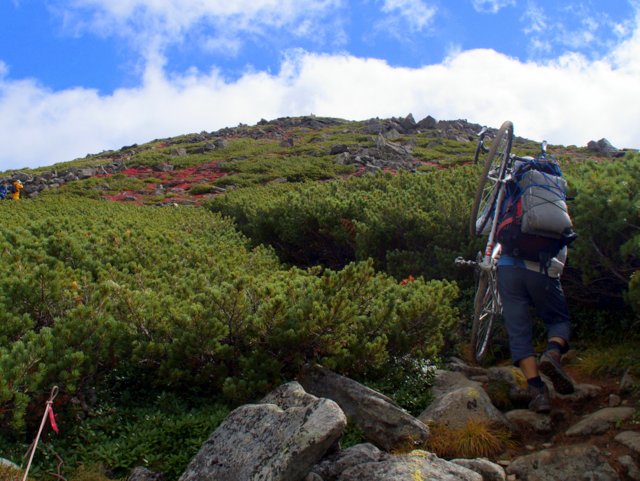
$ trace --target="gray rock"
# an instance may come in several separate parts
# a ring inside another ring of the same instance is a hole
[[[514,429],[509,421],[492,403],[489,397],[480,384],[469,380],[460,372],[437,371],[433,391],[434,399],[427,409],[417,418],[425,424],[436,423],[443,424],[453,429],[463,427],[471,419],[501,426],[509,430]]]
[[[349,150],[347,145],[345,144],[336,144],[331,147],[330,151],[330,155],[335,155],[343,153],[348,153]]]
[[[527,409],[515,409],[504,414],[513,425],[518,432],[526,432],[532,430],[540,434],[546,434],[552,432],[552,422],[550,416],[541,414],[535,413]]]
[[[531,401],[531,396],[528,391],[526,381],[519,368],[512,366],[507,367],[493,367],[488,369],[488,374],[490,382],[501,383],[505,383],[509,386],[508,395],[509,400],[517,406],[520,405],[526,405]]]
[[[92,177],[96,175],[97,174],[97,170],[92,168],[86,168],[84,169],[79,169],[77,173],[78,178],[81,179],[87,179]]]
[[[170,164],[166,163],[162,163],[155,165],[152,169],[159,172],[170,172],[174,170],[174,166]]]
[[[228,141],[224,139],[216,139],[214,142],[215,147],[219,149],[222,149],[228,147]]]
[[[480,474],[482,477],[483,481],[506,481],[506,474],[504,468],[484,458],[480,458],[476,459],[454,459],[450,461]]]
[[[179,157],[182,157],[187,156],[187,152],[186,148],[181,147],[176,149],[171,153],[171,155]]]
[[[294,408],[305,407],[311,404],[317,400],[317,397],[307,393],[301,385],[298,382],[294,381],[282,385],[265,396],[260,402],[260,404],[274,404],[283,410]]]
[[[21,172],[16,172],[18,173],[15,173],[10,177],[14,180],[19,180],[23,183],[30,182],[34,179],[32,175]]]
[[[414,130],[417,126],[416,122],[412,114],[410,113],[403,119],[400,122],[401,127],[407,132]]]
[[[512,366],[507,367],[492,367],[487,370],[487,373],[491,381],[503,381],[507,383],[512,387],[522,388],[526,388],[526,381],[519,368]]]
[[[350,420],[362,431],[365,438],[377,446],[387,451],[414,446],[422,446],[429,437],[429,430],[423,423],[413,417],[389,398],[357,382],[318,366],[307,369],[298,380],[306,391],[316,396],[331,399],[339,405]]]
[[[606,461],[597,446],[582,444],[548,449],[517,458],[507,467],[506,472],[510,475],[516,475],[518,480],[525,481],[583,481],[587,480],[608,481],[619,481],[618,475]]]
[[[575,436],[595,434],[601,434],[605,432],[618,422],[623,422],[628,419],[634,414],[635,410],[629,407],[607,407],[588,415],[565,432],[569,436]]]
[[[423,119],[418,122],[417,127],[421,129],[435,129],[438,123],[436,119],[429,115],[429,116]]]
[[[470,383],[475,386],[477,384],[470,381],[465,374],[465,373],[457,371],[438,370],[435,372],[434,383],[432,389],[432,395],[437,398],[445,395],[453,390],[468,386]]]
[[[615,438],[616,441],[624,445],[639,455],[640,455],[640,432],[634,431],[625,431],[618,434]]]
[[[634,461],[632,457],[628,455],[624,455],[617,459],[618,462],[623,468],[627,477],[634,481],[640,481],[640,470]]]
[[[609,407],[616,407],[620,406],[622,401],[620,397],[621,396],[619,396],[615,394],[610,394],[608,398],[608,403]]]
[[[165,476],[161,473],[156,473],[144,467],[135,467],[127,479],[127,481],[165,481]]]
[[[617,156],[620,151],[609,142],[605,137],[596,142],[592,140],[588,143],[587,148],[591,151],[606,155],[610,157]]]
[[[484,368],[476,366],[471,366],[466,363],[462,360],[456,357],[451,357],[449,361],[446,366],[448,370],[453,371],[459,371],[463,373],[468,377],[477,376],[488,376],[488,370]]]
[[[391,141],[399,139],[402,135],[398,130],[394,129],[392,129],[388,131],[383,134],[386,139]]]
[[[210,437],[191,461],[179,481],[228,481],[245,480],[298,481],[304,478],[332,445],[339,439],[346,424],[346,418],[336,403],[327,399],[317,399],[304,407],[294,407],[284,410],[273,404],[244,405],[234,410]]]
[[[339,480],[343,472],[347,469],[367,463],[378,462],[387,457],[388,455],[370,443],[363,443],[351,447],[328,456],[317,465],[312,468],[312,472],[320,476],[325,481],[334,481]]]
[[[312,472],[313,473],[310,473],[305,477],[303,481],[325,481],[324,479],[317,474]]]
[[[362,129],[364,133],[369,134],[378,134],[382,133],[385,129],[385,124],[379,119],[371,119],[366,122]]]
[[[340,477],[338,481],[412,481],[419,479],[434,481],[483,481],[481,475],[460,465],[441,459],[431,453],[418,450],[405,455],[394,456],[387,455],[379,461],[362,464],[346,469]]]
[[[627,369],[624,374],[621,380],[619,389],[621,393],[629,393],[637,386],[637,382],[631,373],[629,368]]]

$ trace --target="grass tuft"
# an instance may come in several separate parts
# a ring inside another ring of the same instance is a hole
[[[484,457],[489,458],[494,457],[513,445],[510,433],[505,429],[482,421],[470,419],[464,426],[452,429],[441,423],[430,424],[431,436],[428,442],[428,449],[440,457],[447,458],[471,458]]]

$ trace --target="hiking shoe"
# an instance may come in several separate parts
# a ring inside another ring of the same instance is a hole
[[[532,398],[528,406],[529,410],[530,410],[536,413],[545,414],[550,412],[551,406],[548,388],[545,386],[541,389],[530,386],[529,388],[529,392]]]
[[[541,355],[539,366],[540,371],[550,379],[556,391],[560,394],[569,394],[573,393],[575,389],[573,381],[563,369],[560,363],[560,354],[555,352],[547,351]]]

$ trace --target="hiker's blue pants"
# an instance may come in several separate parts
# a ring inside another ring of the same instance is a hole
[[[560,337],[568,344],[571,332],[570,319],[566,301],[559,278],[551,278],[544,274],[522,267],[510,265],[499,265],[497,270],[498,286],[503,309],[503,317],[509,340],[509,345],[513,362],[516,366],[520,360],[535,355],[533,344],[533,323],[529,315],[529,309],[532,305],[544,322],[547,332],[547,338]]]

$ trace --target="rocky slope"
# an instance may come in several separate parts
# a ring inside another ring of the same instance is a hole
[[[0,178],[0,183],[9,183],[18,178],[25,186],[23,193],[27,198],[80,181],[82,187],[107,200],[162,205],[175,203],[196,204],[236,186],[228,177],[238,173],[235,165],[240,161],[256,161],[266,156],[278,159],[294,159],[301,164],[315,162],[320,157],[329,158],[337,164],[347,167],[342,175],[361,175],[366,172],[403,170],[417,172],[469,162],[473,157],[476,135],[482,126],[464,120],[438,121],[430,116],[417,122],[410,113],[406,118],[376,119],[360,122],[314,117],[283,118],[270,121],[263,120],[253,126],[244,126],[157,140],[141,145],[128,146],[48,168],[10,172]],[[556,155],[578,161],[588,158],[609,157],[625,154],[604,140],[590,142],[588,148],[558,147],[551,148]],[[297,181],[296,177],[281,177],[276,166],[270,176],[263,176],[263,182]],[[536,142],[518,137],[514,148],[535,152]],[[239,146],[240,139],[254,143]],[[307,179],[303,170],[301,177]]]

